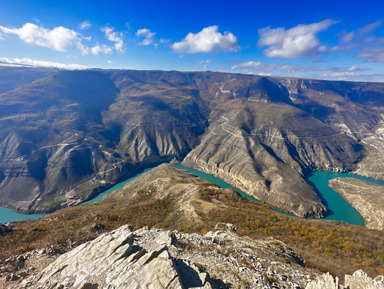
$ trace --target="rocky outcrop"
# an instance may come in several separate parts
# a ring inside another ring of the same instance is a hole
[[[114,231],[100,235],[97,239],[84,244],[60,256],[44,269],[37,273],[26,269],[24,263],[12,272],[0,278],[0,284],[5,288],[32,288],[36,289],[79,288],[83,289],[92,288],[207,288],[301,288],[312,279],[313,273],[302,267],[304,261],[300,255],[278,240],[270,239],[255,241],[249,238],[237,235],[233,225],[220,223],[215,231],[209,232],[203,236],[196,234],[185,234],[175,231],[168,231],[144,228],[133,232],[127,224]],[[26,265],[33,258],[41,258],[40,254],[30,254],[23,259]],[[16,272],[21,267],[24,271],[24,278]]]
[[[376,277],[375,279],[368,277],[366,273],[361,270],[359,270],[350,275],[346,275],[345,278],[345,287],[349,289],[383,289],[384,287],[384,276],[381,275]]]
[[[167,248],[170,245],[171,239],[166,232],[159,232],[155,239],[149,240],[145,243],[146,247],[142,247],[142,243],[133,242],[139,237],[131,231],[129,226],[124,226],[112,232],[104,234],[92,241],[84,244],[61,256],[33,279],[32,278],[24,281],[23,285],[34,288],[106,288],[145,288],[149,286],[154,286],[154,288],[183,288],[178,273]]]
[[[315,280],[310,282],[305,288],[308,289],[384,289],[384,276],[378,276],[374,279],[368,277],[366,273],[361,270],[359,270],[350,275],[345,275],[345,285],[340,285],[337,277],[335,278],[328,273],[320,276]]]
[[[341,289],[345,288],[343,286],[339,284],[339,280],[338,277],[336,277],[334,278],[331,274],[327,273],[317,277],[316,280],[310,282],[305,288],[308,289]]]
[[[92,241],[83,244],[57,257],[53,257],[51,250],[37,250],[7,259],[0,267],[0,287],[6,289],[24,288],[43,289],[64,289],[68,288],[85,289],[106,288],[110,289],[139,288],[202,288],[206,289],[235,288],[268,288],[344,289],[382,289],[384,285],[383,275],[371,280],[363,271],[356,271],[353,275],[345,277],[345,286],[341,285],[338,279],[329,274],[321,275],[310,269],[305,268],[305,262],[300,255],[281,241],[271,238],[256,240],[236,234],[236,227],[231,224],[218,223],[213,231],[209,231],[205,235],[181,233],[177,231],[144,228],[134,231],[127,225],[101,235]]]
[[[130,230],[128,226],[123,226],[117,230],[103,235],[91,242],[83,245],[60,257],[43,271],[34,288],[57,288],[57,286],[63,286],[69,288],[102,288],[106,286],[110,288],[133,288],[153,286],[156,288],[182,288],[177,272],[167,248],[170,244],[171,239],[165,233],[159,234],[153,242],[148,242],[145,249],[138,244],[134,244],[134,233]]]

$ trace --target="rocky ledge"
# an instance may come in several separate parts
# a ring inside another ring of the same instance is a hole
[[[329,275],[322,276],[304,266],[305,262],[299,254],[280,241],[272,238],[261,240],[255,240],[237,235],[235,226],[230,224],[218,223],[215,230],[202,235],[181,233],[177,231],[144,228],[134,231],[127,224],[112,232],[104,233],[92,241],[83,244],[55,258],[49,256],[49,252],[35,251],[8,260],[0,268],[0,288],[60,289],[71,288],[81,289],[150,288],[303,288],[311,289],[324,288],[343,288]],[[371,284],[376,287],[347,287],[345,288],[383,288],[383,276],[373,280],[359,271],[346,280],[346,284]]]

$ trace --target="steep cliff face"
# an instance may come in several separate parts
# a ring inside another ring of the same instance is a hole
[[[323,217],[328,211],[303,177],[312,170],[325,170],[342,171],[355,169],[358,162],[369,152],[367,159],[374,154],[368,145],[370,133],[379,122],[384,98],[384,84],[375,84],[317,81],[286,78],[276,78],[206,72],[194,73],[151,71],[62,71],[0,95],[0,202],[22,212],[46,212],[65,206],[69,201],[81,202],[146,167],[173,160],[182,161],[186,165],[215,175],[268,203],[301,216]],[[359,173],[363,174],[374,165],[361,166]],[[382,159],[378,152],[373,160]]]
[[[262,78],[246,82],[242,78],[238,79],[234,76],[221,83],[214,83],[209,89],[211,95],[216,95],[211,103],[212,109],[209,129],[202,139],[200,145],[193,150],[183,161],[184,165],[207,172],[222,178],[237,187],[252,194],[259,199],[273,205],[301,216],[323,217],[326,211],[320,200],[304,180],[303,175],[311,170],[333,170],[338,171],[352,169],[363,153],[362,146],[353,139],[316,118],[307,112],[299,109],[289,97],[289,93],[284,86],[277,82]]]

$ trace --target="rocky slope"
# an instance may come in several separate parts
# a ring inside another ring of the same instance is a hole
[[[64,206],[73,200],[77,203],[89,198],[115,183],[146,167],[169,161],[175,158],[181,159],[198,141],[198,135],[203,133],[206,122],[203,116],[198,113],[200,99],[192,99],[185,88],[170,88],[178,100],[177,104],[163,98],[163,93],[167,95],[160,87],[144,83],[142,89],[138,89],[139,83],[133,82],[130,96],[126,96],[123,88],[118,85],[127,81],[126,77],[119,77],[95,71],[68,71],[59,73],[3,95],[0,101],[2,107],[0,151],[1,158],[0,187],[0,202],[20,211],[29,212],[51,211]],[[157,89],[160,95],[151,98],[151,89]]]
[[[60,255],[86,242],[94,239],[102,233],[116,229],[125,224],[131,224],[136,229],[146,226],[161,228],[168,230],[205,235],[213,240],[221,237],[216,234],[206,235],[207,231],[213,231],[217,222],[234,223],[240,235],[250,237],[243,239],[259,246],[267,244],[278,251],[280,241],[288,245],[284,250],[290,257],[288,246],[292,248],[306,260],[306,268],[315,272],[330,272],[340,278],[346,274],[351,274],[358,269],[362,269],[372,277],[383,273],[384,247],[384,237],[381,231],[336,222],[321,220],[309,220],[290,216],[276,212],[268,204],[262,204],[243,198],[233,189],[222,189],[179,168],[168,164],[162,164],[129,183],[122,189],[105,196],[96,203],[61,209],[39,220],[18,222],[1,226],[0,243],[0,263],[6,267],[0,267],[0,273],[15,272],[19,265],[18,256],[32,250],[45,251],[49,255],[39,254],[41,259],[31,262],[31,268],[50,261],[52,256]],[[198,242],[185,246],[191,249],[204,252],[210,251],[210,243],[203,242],[201,247]],[[224,256],[231,253],[229,248],[237,248],[235,244],[225,250],[222,246]],[[22,269],[17,275],[22,276],[33,271]],[[272,255],[258,256],[266,260],[273,259]],[[243,241],[238,238],[236,242],[241,245]],[[241,249],[245,251],[236,257],[243,258],[243,253],[247,250]],[[269,242],[260,241],[272,237]],[[219,242],[213,242],[217,245],[224,246]],[[226,272],[226,267],[219,267]],[[15,280],[16,276],[7,277]],[[294,262],[287,259],[288,264]],[[229,237],[224,234],[224,239]]]
[[[111,232],[105,233],[94,240],[81,245],[56,258],[46,257],[44,251],[34,251],[5,262],[9,266],[14,265],[14,272],[1,274],[0,283],[3,288],[33,288],[37,289],[72,288],[84,289],[89,288],[208,288],[305,288],[309,289],[346,288],[352,289],[365,288],[374,289],[384,288],[384,276],[378,276],[374,281],[360,270],[345,278],[346,287],[339,286],[337,277],[335,282],[331,275],[320,276],[315,272],[304,267],[305,262],[301,256],[282,242],[271,238],[256,241],[236,234],[236,229],[232,224],[218,223],[215,231],[210,231],[203,236],[198,234],[187,234],[178,232],[144,228],[134,231],[129,226],[125,225]],[[40,263],[37,269],[31,267],[38,259]]]
[[[327,214],[327,209],[313,190],[305,181],[305,174],[316,169],[339,171],[353,170],[366,153],[360,139],[366,139],[380,121],[384,100],[384,85],[376,83],[354,83],[266,77],[208,72],[194,73],[151,71],[113,71],[90,70],[86,71],[61,71],[0,95],[0,203],[22,212],[47,212],[65,206],[70,202],[80,203],[144,168],[170,161],[182,161],[186,165],[212,174],[272,205],[300,216],[321,217]]]
[[[28,270],[24,256],[19,272],[6,275],[2,278],[2,288],[150,288],[303,288],[312,279],[314,273],[303,268],[304,262],[301,256],[281,242],[273,239],[254,241],[248,238],[238,236],[235,232],[235,227],[228,224],[218,224],[216,232],[209,232],[203,236],[196,234],[183,234],[176,231],[167,231],[145,228],[133,231],[126,225],[112,232],[103,234],[93,241],[79,246],[71,251],[60,256],[45,268],[39,271]],[[29,259],[37,258],[33,254],[29,254]]]
[[[374,128],[362,141],[367,150],[367,156],[359,163],[355,173],[361,175],[381,180],[384,180],[384,162],[382,161],[382,157],[384,153],[384,122],[383,115],[382,113],[380,122]]]
[[[351,178],[337,178],[329,181],[329,186],[346,199],[352,206],[356,208],[363,217],[366,223],[367,228],[379,230],[384,230],[384,188],[383,186]]]

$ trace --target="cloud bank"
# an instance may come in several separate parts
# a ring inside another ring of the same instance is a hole
[[[73,70],[79,70],[88,69],[89,67],[83,65],[75,64],[65,64],[54,62],[37,60],[25,58],[19,59],[21,58],[10,58],[0,57],[0,66],[22,67],[38,67],[55,68]]]
[[[0,26],[0,32],[3,34],[12,34],[17,35],[20,39],[29,44],[34,44],[40,46],[46,47],[62,52],[66,52],[67,48],[74,45],[80,41],[78,35],[78,33],[73,30],[60,26],[54,28],[50,30],[34,24],[30,23],[26,23],[20,28],[11,28]]]
[[[191,54],[198,53],[207,53],[215,51],[238,51],[239,49],[237,38],[236,36],[229,32],[224,32],[224,34],[218,32],[218,26],[214,25],[205,28],[196,34],[192,33],[188,33],[188,34],[182,41],[173,43],[171,47],[174,52],[179,53],[187,53]]]
[[[259,61],[248,61],[237,64],[231,67],[231,70],[247,74],[260,75],[275,76],[296,77],[317,79],[330,80],[357,81],[384,81],[384,74],[370,73],[370,69],[363,67],[353,65],[348,67],[339,67],[326,65],[322,66],[317,66],[295,65],[287,63],[280,63],[270,64]]]
[[[268,48],[264,50],[264,54],[268,57],[291,58],[295,58],[313,53],[324,52],[326,48],[324,46],[320,46],[320,42],[316,34],[324,30],[328,29],[329,27],[338,22],[328,19],[323,21],[307,25],[302,24],[287,30],[285,28],[281,27],[273,29],[269,27],[259,29],[259,40],[258,44],[261,46],[267,46]]]

